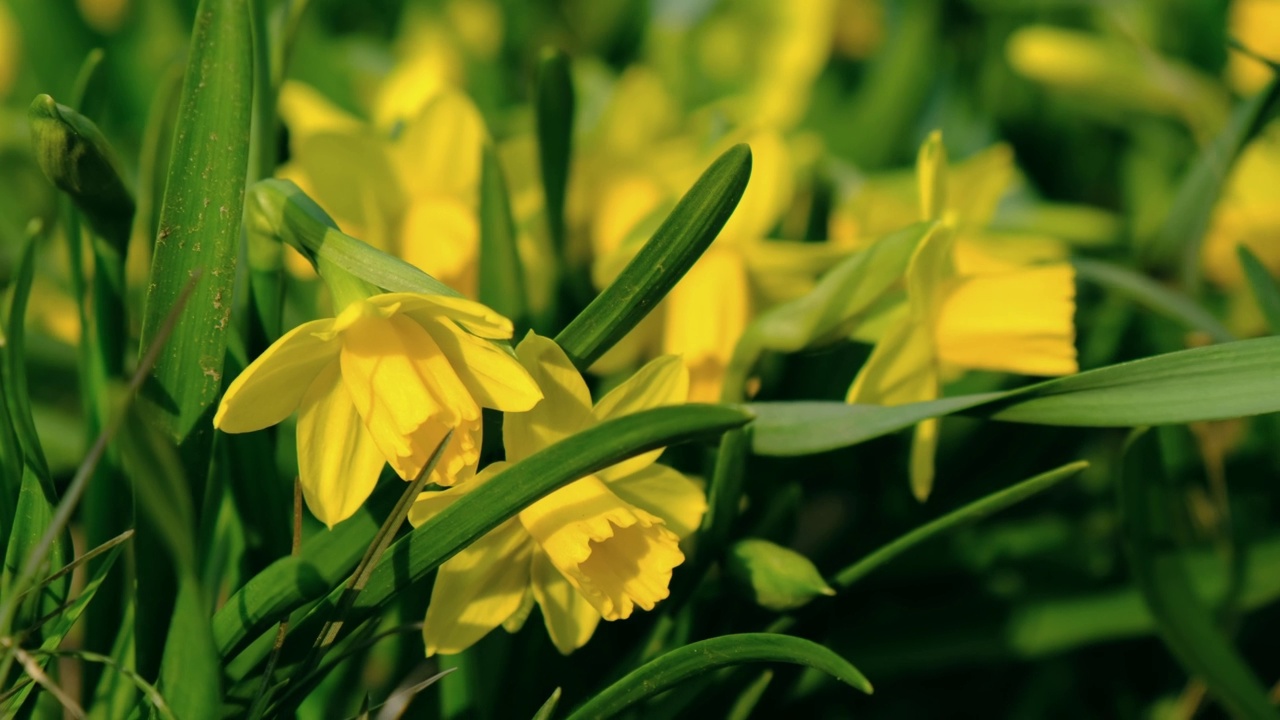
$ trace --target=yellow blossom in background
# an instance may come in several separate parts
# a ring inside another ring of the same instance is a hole
[[[423,629],[427,655],[460,653],[499,625],[513,632],[523,624],[535,602],[540,607],[549,635],[560,652],[568,654],[588,642],[600,620],[627,619],[637,608],[650,610],[667,595],[672,570],[685,559],[677,544],[698,526],[707,504],[701,487],[673,469],[655,462],[661,449],[628,460],[567,485],[536,502],[443,564],[439,569]],[[408,518],[416,526],[426,522],[462,495],[495,478],[502,469],[550,445],[601,422],[651,408],[684,402],[688,391],[688,377],[677,357],[657,358],[594,404],[580,374],[555,342],[531,333],[515,350],[546,396],[530,412],[504,416],[505,462],[494,463],[472,479],[445,491],[421,493]]]
[[[1280,62],[1280,0],[1234,0],[1230,4],[1228,18],[1228,34],[1251,51],[1274,62]],[[1232,87],[1241,94],[1249,95],[1261,90],[1274,76],[1274,71],[1264,63],[1240,51],[1232,49],[1228,53],[1227,76]]]
[[[999,200],[948,179],[946,161],[939,133],[934,133],[921,149],[918,173],[921,217],[941,223],[918,245],[906,272],[906,305],[891,318],[847,394],[848,403],[890,405],[927,401],[940,397],[943,383],[966,370],[985,370],[1044,376],[1071,374],[1078,370],[1074,345],[1074,269],[1066,262],[1026,263],[1020,266],[1000,254],[990,252],[978,238],[971,239],[967,253],[961,243],[967,223],[958,218],[964,207],[972,207],[981,216]],[[939,424],[935,418],[916,425],[910,467],[912,490],[921,501],[931,492]],[[959,198],[950,197],[953,186]]]
[[[430,480],[444,486],[471,476],[479,459],[481,436],[481,406],[514,412],[528,410],[542,397],[537,385],[516,359],[490,341],[511,338],[512,323],[481,304],[459,298],[408,293],[388,293],[352,302],[335,318],[307,322],[286,333],[243,371],[229,386],[214,417],[214,426],[228,433],[249,432],[273,425],[298,411],[297,445],[300,484],[308,506],[316,517],[330,527],[355,513],[372,491],[385,462],[406,481],[419,475],[448,431],[455,432]]]
[[[99,33],[110,34],[119,30],[127,17],[130,7],[130,0],[76,0],[76,5],[81,15],[89,26]]]
[[[1280,124],[1273,123],[1245,147],[1233,168],[1211,217],[1202,248],[1201,258],[1206,276],[1217,285],[1229,292],[1231,324],[1243,333],[1263,332],[1264,324],[1244,277],[1237,248],[1243,244],[1275,275],[1280,273],[1280,207],[1275,200],[1275,188],[1280,186]]]
[[[22,51],[18,26],[12,14],[7,5],[0,3],[0,99],[7,97],[18,75],[18,66]]]
[[[640,326],[631,344],[622,343],[595,368],[604,372],[635,361],[627,354],[676,354],[682,357],[690,373],[690,400],[711,403],[720,399],[725,370],[748,323],[762,305],[798,297],[811,289],[814,276],[830,265],[839,250],[826,244],[772,240],[767,237],[791,202],[794,191],[794,167],[789,146],[776,131],[762,130],[730,139],[747,141],[752,150],[752,174],[741,201],[711,246],[665,298],[649,324]],[[596,283],[602,286],[613,279],[648,235],[641,233],[597,260]],[[658,208],[666,208],[660,200],[653,201]],[[647,217],[637,212],[631,216]]]
[[[481,154],[488,135],[481,115],[467,96],[453,90],[440,91],[393,135],[357,122],[310,89],[287,86],[280,112],[289,126],[306,129],[293,139],[293,159],[278,174],[295,182],[331,214],[345,232],[396,255],[463,293],[473,297],[476,291],[479,241],[478,194]]]

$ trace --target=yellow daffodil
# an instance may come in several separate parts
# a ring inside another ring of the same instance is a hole
[[[511,338],[512,324],[483,305],[460,298],[409,293],[387,293],[352,302],[335,318],[306,322],[282,336],[229,385],[215,416],[213,425],[227,433],[249,432],[273,425],[298,411],[297,447],[300,485],[312,514],[330,527],[352,515],[370,495],[385,462],[402,478],[410,480],[420,474],[446,433],[453,428],[454,434],[430,480],[444,486],[469,477],[478,463],[481,438],[481,406],[519,413],[532,407],[542,396],[531,376],[510,354],[489,341]]]
[[[1204,241],[1201,257],[1206,276],[1229,293],[1231,324],[1243,333],[1249,334],[1264,331],[1265,325],[1251,293],[1247,288],[1237,251],[1237,246],[1244,245],[1274,274],[1280,273],[1280,243],[1275,242],[1280,230],[1280,208],[1275,204],[1273,191],[1280,181],[1280,124],[1274,123],[1244,149],[1231,171],[1222,195],[1215,207]]]
[[[634,362],[634,354],[679,354],[690,371],[690,401],[711,403],[720,399],[724,374],[736,344],[754,313],[763,305],[800,296],[812,286],[813,278],[830,264],[841,249],[825,244],[771,240],[768,235],[792,200],[794,172],[790,149],[778,132],[763,130],[745,136],[754,156],[752,174],[740,203],[714,242],[664,300],[653,321],[638,328],[637,336],[605,357],[595,369],[606,372]],[[595,278],[598,285],[607,284],[634,254],[647,233],[635,234],[597,262]],[[656,194],[651,198],[658,210],[665,208],[664,199]],[[633,212],[630,218],[647,218],[647,213]]]
[[[970,239],[967,253],[961,245],[965,226],[949,208],[946,159],[937,132],[921,148],[919,167],[921,215],[940,224],[917,247],[905,276],[907,305],[891,319],[847,394],[849,403],[892,405],[938,399],[943,382],[966,370],[976,369],[1045,376],[1069,374],[1078,371],[1074,343],[1074,270],[1064,262],[1014,264],[1008,257],[987,252],[980,239]],[[928,420],[917,425],[911,459],[912,490],[924,500],[932,488],[938,420]],[[969,199],[978,210],[985,206],[975,198]]]
[[[459,653],[500,625],[513,632],[521,626],[534,603],[540,606],[549,635],[562,654],[586,644],[600,620],[626,619],[638,608],[648,610],[667,596],[672,570],[685,559],[677,544],[697,527],[707,507],[704,493],[698,485],[675,470],[655,462],[661,449],[623,462],[572,483],[539,500],[440,566],[423,628],[427,655]],[[494,482],[503,468],[599,422],[655,407],[684,402],[688,391],[688,375],[677,357],[659,357],[593,405],[582,377],[555,342],[530,333],[515,351],[546,395],[530,412],[504,416],[505,462],[494,463],[472,479],[447,490],[421,493],[408,518],[420,526],[463,494],[487,482]]]
[[[397,255],[469,297],[476,293],[479,236],[478,195],[481,155],[488,134],[479,112],[465,94],[441,89],[392,136],[390,132],[363,125],[311,90],[287,84],[280,111],[290,127],[302,130],[293,139],[293,159],[279,174],[294,181],[332,215],[343,230],[380,249]]]
[[[1280,62],[1280,0],[1233,0],[1230,5],[1228,17],[1228,34],[1252,52],[1274,62]],[[1262,89],[1274,76],[1274,71],[1258,59],[1237,50],[1231,49],[1228,56],[1227,73],[1230,84],[1237,91],[1243,94],[1252,94]]]

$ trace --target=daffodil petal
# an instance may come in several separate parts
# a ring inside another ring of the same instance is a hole
[[[426,655],[458,653],[471,646],[518,611],[530,581],[530,555],[533,545],[518,521],[509,520],[460,552],[439,568],[423,628]]]
[[[619,499],[599,478],[588,476],[556,491],[523,510],[519,516],[520,522],[548,556],[550,561],[606,620],[626,619],[638,605],[648,611],[667,596],[672,569],[684,561],[675,533],[663,526],[660,519]]]
[[[529,411],[505,416],[503,426],[504,444],[509,462],[519,460],[581,430],[591,422],[591,402],[589,392],[580,374],[559,346],[551,339],[529,333],[516,349],[517,356],[543,394],[543,398]]]
[[[477,403],[484,407],[515,413],[527,411],[534,407],[543,396],[533,378],[517,358],[488,341],[466,333],[449,321],[431,324],[426,328],[457,372],[460,379]]]
[[[555,567],[544,552],[535,548],[532,561],[532,588],[534,597],[541,609],[547,631],[553,643],[562,654],[567,655],[586,644],[594,632],[601,619],[601,615]]]
[[[689,373],[680,357],[668,355],[649,362],[632,376],[605,395],[593,408],[593,417],[598,423],[644,410],[683,403],[688,397],[690,385]],[[600,472],[600,476],[607,481],[632,474],[653,463],[661,454],[663,450],[659,449],[629,459]]]
[[[414,200],[409,206],[401,225],[400,254],[403,259],[466,296],[474,296],[476,292],[479,240],[479,225],[475,210],[457,199],[447,196],[435,196]]]
[[[300,405],[297,432],[299,479],[304,498],[312,513],[329,528],[355,513],[373,491],[385,460],[365,428],[341,379],[338,361],[331,361],[314,378]]]
[[[995,274],[958,278],[942,302],[935,333],[939,359],[945,364],[967,369],[978,369],[1047,376],[1070,374],[1077,371],[1076,352],[1074,344],[1074,269],[1064,263]]]
[[[745,262],[739,250],[713,246],[676,285],[665,300],[663,352],[682,355],[686,364],[694,374],[689,400],[701,402],[713,402],[719,399],[722,376],[737,342],[746,328],[751,309],[750,292]]]
[[[927,500],[933,487],[935,471],[935,458],[940,428],[940,421],[935,418],[923,421],[916,426],[911,447],[909,467],[911,488],[914,496],[921,502]]]
[[[476,433],[481,412],[428,332],[414,321],[401,315],[382,317],[377,312],[361,316],[342,332],[341,368],[343,380],[367,429],[388,461],[402,478],[411,479],[416,476],[449,429],[466,423],[465,432]],[[455,453],[463,447],[463,438],[455,437],[452,447]]]
[[[883,405],[895,405],[936,399],[940,394],[938,370],[928,329],[905,318],[903,322],[890,328],[875,346],[870,356],[859,372],[847,396],[847,402]]]
[[[278,105],[279,115],[289,129],[290,137],[295,144],[304,137],[325,132],[349,132],[358,130],[361,126],[357,119],[339,107],[310,85],[288,79],[281,88]]]
[[[397,306],[397,312],[412,318],[426,327],[447,318],[477,337],[489,339],[510,339],[514,331],[511,321],[481,303],[461,297],[415,293],[387,293],[371,297],[366,302],[377,307]]]
[[[448,194],[466,201],[475,199],[479,182],[482,149],[488,135],[483,119],[475,105],[465,94],[450,90],[442,93],[428,102],[416,116],[407,122],[398,141],[395,156],[399,173],[411,195]]]
[[[681,539],[688,537],[698,528],[707,509],[707,499],[702,484],[669,467],[656,462],[627,476],[607,481],[611,490],[621,499],[662,519],[667,527]]]
[[[317,333],[327,333],[334,322],[327,319],[305,323],[291,330],[270,346],[231,383],[223,397],[213,421],[216,427],[227,433],[249,432],[280,423],[295,411],[319,370],[336,357],[340,346],[315,337]]]
[[[464,496],[486,483],[497,474],[508,467],[509,463],[498,461],[488,465],[471,479],[443,491],[427,491],[419,494],[408,514],[408,521],[415,527],[420,526]]]
[[[295,146],[293,162],[304,171],[316,193],[315,201],[333,214],[356,222],[363,226],[369,223],[371,214],[397,218],[403,210],[405,198],[387,156],[384,141],[371,133],[351,132],[340,133],[323,132],[303,137]],[[372,210],[366,206],[367,199],[373,199],[376,204]]]

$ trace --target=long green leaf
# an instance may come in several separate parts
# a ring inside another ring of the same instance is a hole
[[[635,327],[679,281],[716,237],[733,212],[747,185],[751,168],[751,151],[745,144],[738,144],[726,151],[708,168],[679,202],[659,228],[614,281],[593,300],[555,339],[578,369],[584,370]]]
[[[464,548],[541,497],[577,479],[653,449],[714,436],[750,422],[752,415],[740,409],[727,406],[693,404],[653,409],[607,421],[550,446],[508,468],[393,544],[369,577],[369,581],[348,615],[348,627],[354,627],[383,609],[404,590]],[[339,587],[290,633],[293,641],[286,644],[279,666],[286,678],[310,649],[310,641],[342,597]]]
[[[1090,259],[1074,259],[1072,263],[1080,279],[1094,282],[1147,308],[1177,321],[1188,328],[1206,333],[1215,342],[1229,342],[1238,338],[1218,320],[1218,319],[1188,296],[1154,281],[1146,276],[1121,266]]]
[[[1118,486],[1124,533],[1136,581],[1156,621],[1160,635],[1189,672],[1204,681],[1210,692],[1236,717],[1260,720],[1280,718],[1263,685],[1215,625],[1211,608],[1197,594],[1180,550],[1177,528],[1187,524],[1185,499],[1164,469],[1156,432],[1139,432],[1130,441]]]
[[[197,9],[158,232],[142,326],[142,348],[148,347],[189,279],[199,273],[197,287],[167,349],[157,363],[145,395],[160,409],[159,419],[171,440],[184,446],[184,461],[193,474],[208,467],[213,428],[208,418],[220,389],[227,333],[231,331],[230,316],[248,158],[252,80],[252,48],[248,0],[201,0]],[[192,474],[191,479],[199,487],[203,477]]]
[[[1236,249],[1244,273],[1254,297],[1273,335],[1280,334],[1280,288],[1266,267],[1245,244],[1239,244]]]
[[[1090,427],[1123,427],[1170,424],[1241,417],[1280,411],[1280,374],[1275,371],[1280,349],[1280,338],[1272,337],[1233,342],[1170,353],[1105,367],[1005,392],[953,397],[934,401],[888,407],[817,401],[752,403],[748,406],[758,419],[753,426],[753,448],[757,454],[785,456],[816,453],[856,444],[911,426],[925,419],[958,413],[1022,423]]]
[[[519,328],[527,322],[528,305],[524,272],[518,252],[516,231],[511,209],[507,183],[495,149],[492,144],[486,143],[483,150],[480,189],[480,231],[479,300],[511,320]]]
[[[903,535],[836,573],[833,583],[842,588],[847,587],[882,565],[905,552],[953,529],[978,520],[1000,511],[1052,487],[1088,467],[1088,462],[1078,461],[1062,466],[981,498]]]
[[[1269,86],[1238,106],[1227,123],[1211,143],[1203,148],[1184,177],[1171,204],[1169,213],[1159,232],[1146,249],[1146,255],[1156,264],[1180,269],[1185,286],[1194,287],[1198,278],[1201,243],[1216,204],[1231,168],[1246,144],[1258,134],[1275,113],[1280,96],[1280,81],[1273,79]]]
[[[616,716],[626,709],[652,696],[667,690],[690,678],[724,667],[757,662],[787,663],[811,667],[830,674],[847,684],[865,693],[872,693],[872,685],[857,669],[832,651],[811,641],[785,635],[765,633],[749,633],[724,636],[701,641],[670,651],[637,669],[581,705],[569,716],[568,720],[591,720]]]
[[[565,240],[564,207],[570,168],[575,100],[568,55],[559,50],[546,48],[539,61],[535,92],[535,107],[540,168],[549,230],[558,256],[564,257]]]

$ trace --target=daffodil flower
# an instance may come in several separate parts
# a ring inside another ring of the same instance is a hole
[[[299,478],[305,500],[315,516],[330,527],[352,515],[371,494],[385,462],[406,481],[420,474],[449,429],[456,430],[430,480],[446,486],[472,475],[478,462],[481,438],[481,406],[512,412],[528,411],[542,396],[536,383],[515,358],[490,341],[511,338],[512,323],[479,303],[452,297],[407,293],[386,293],[350,302],[336,318],[308,321],[282,336],[229,385],[215,416],[213,425],[227,433],[251,432],[278,423],[296,411]]]
[[[574,482],[541,499],[440,566],[423,628],[427,655],[459,653],[500,625],[513,632],[521,626],[535,603],[539,605],[552,641],[562,653],[568,653],[588,642],[600,620],[627,619],[637,608],[650,610],[667,595],[672,570],[685,559],[677,543],[695,529],[707,507],[703,489],[677,471],[655,462],[661,449],[628,460]],[[413,525],[421,525],[462,495],[495,478],[505,467],[595,424],[646,409],[684,402],[688,391],[688,374],[678,358],[668,356],[652,361],[593,405],[584,380],[557,344],[532,333],[516,348],[517,355],[546,395],[530,412],[505,415],[503,435],[507,461],[488,466],[473,479],[446,490],[422,493],[408,515]]]
[[[965,224],[949,208],[946,158],[937,132],[921,148],[918,171],[921,216],[940,223],[917,247],[906,272],[906,305],[892,318],[846,395],[849,403],[893,405],[938,399],[943,382],[971,369],[1046,376],[1071,374],[1077,371],[1074,337],[1074,271],[1070,264],[1061,262],[1013,262],[1016,253],[996,253],[978,236],[965,235]],[[911,455],[910,470],[912,490],[921,501],[931,492],[934,474],[933,460],[940,428],[936,419],[917,424]],[[996,205],[971,197],[974,209]]]

